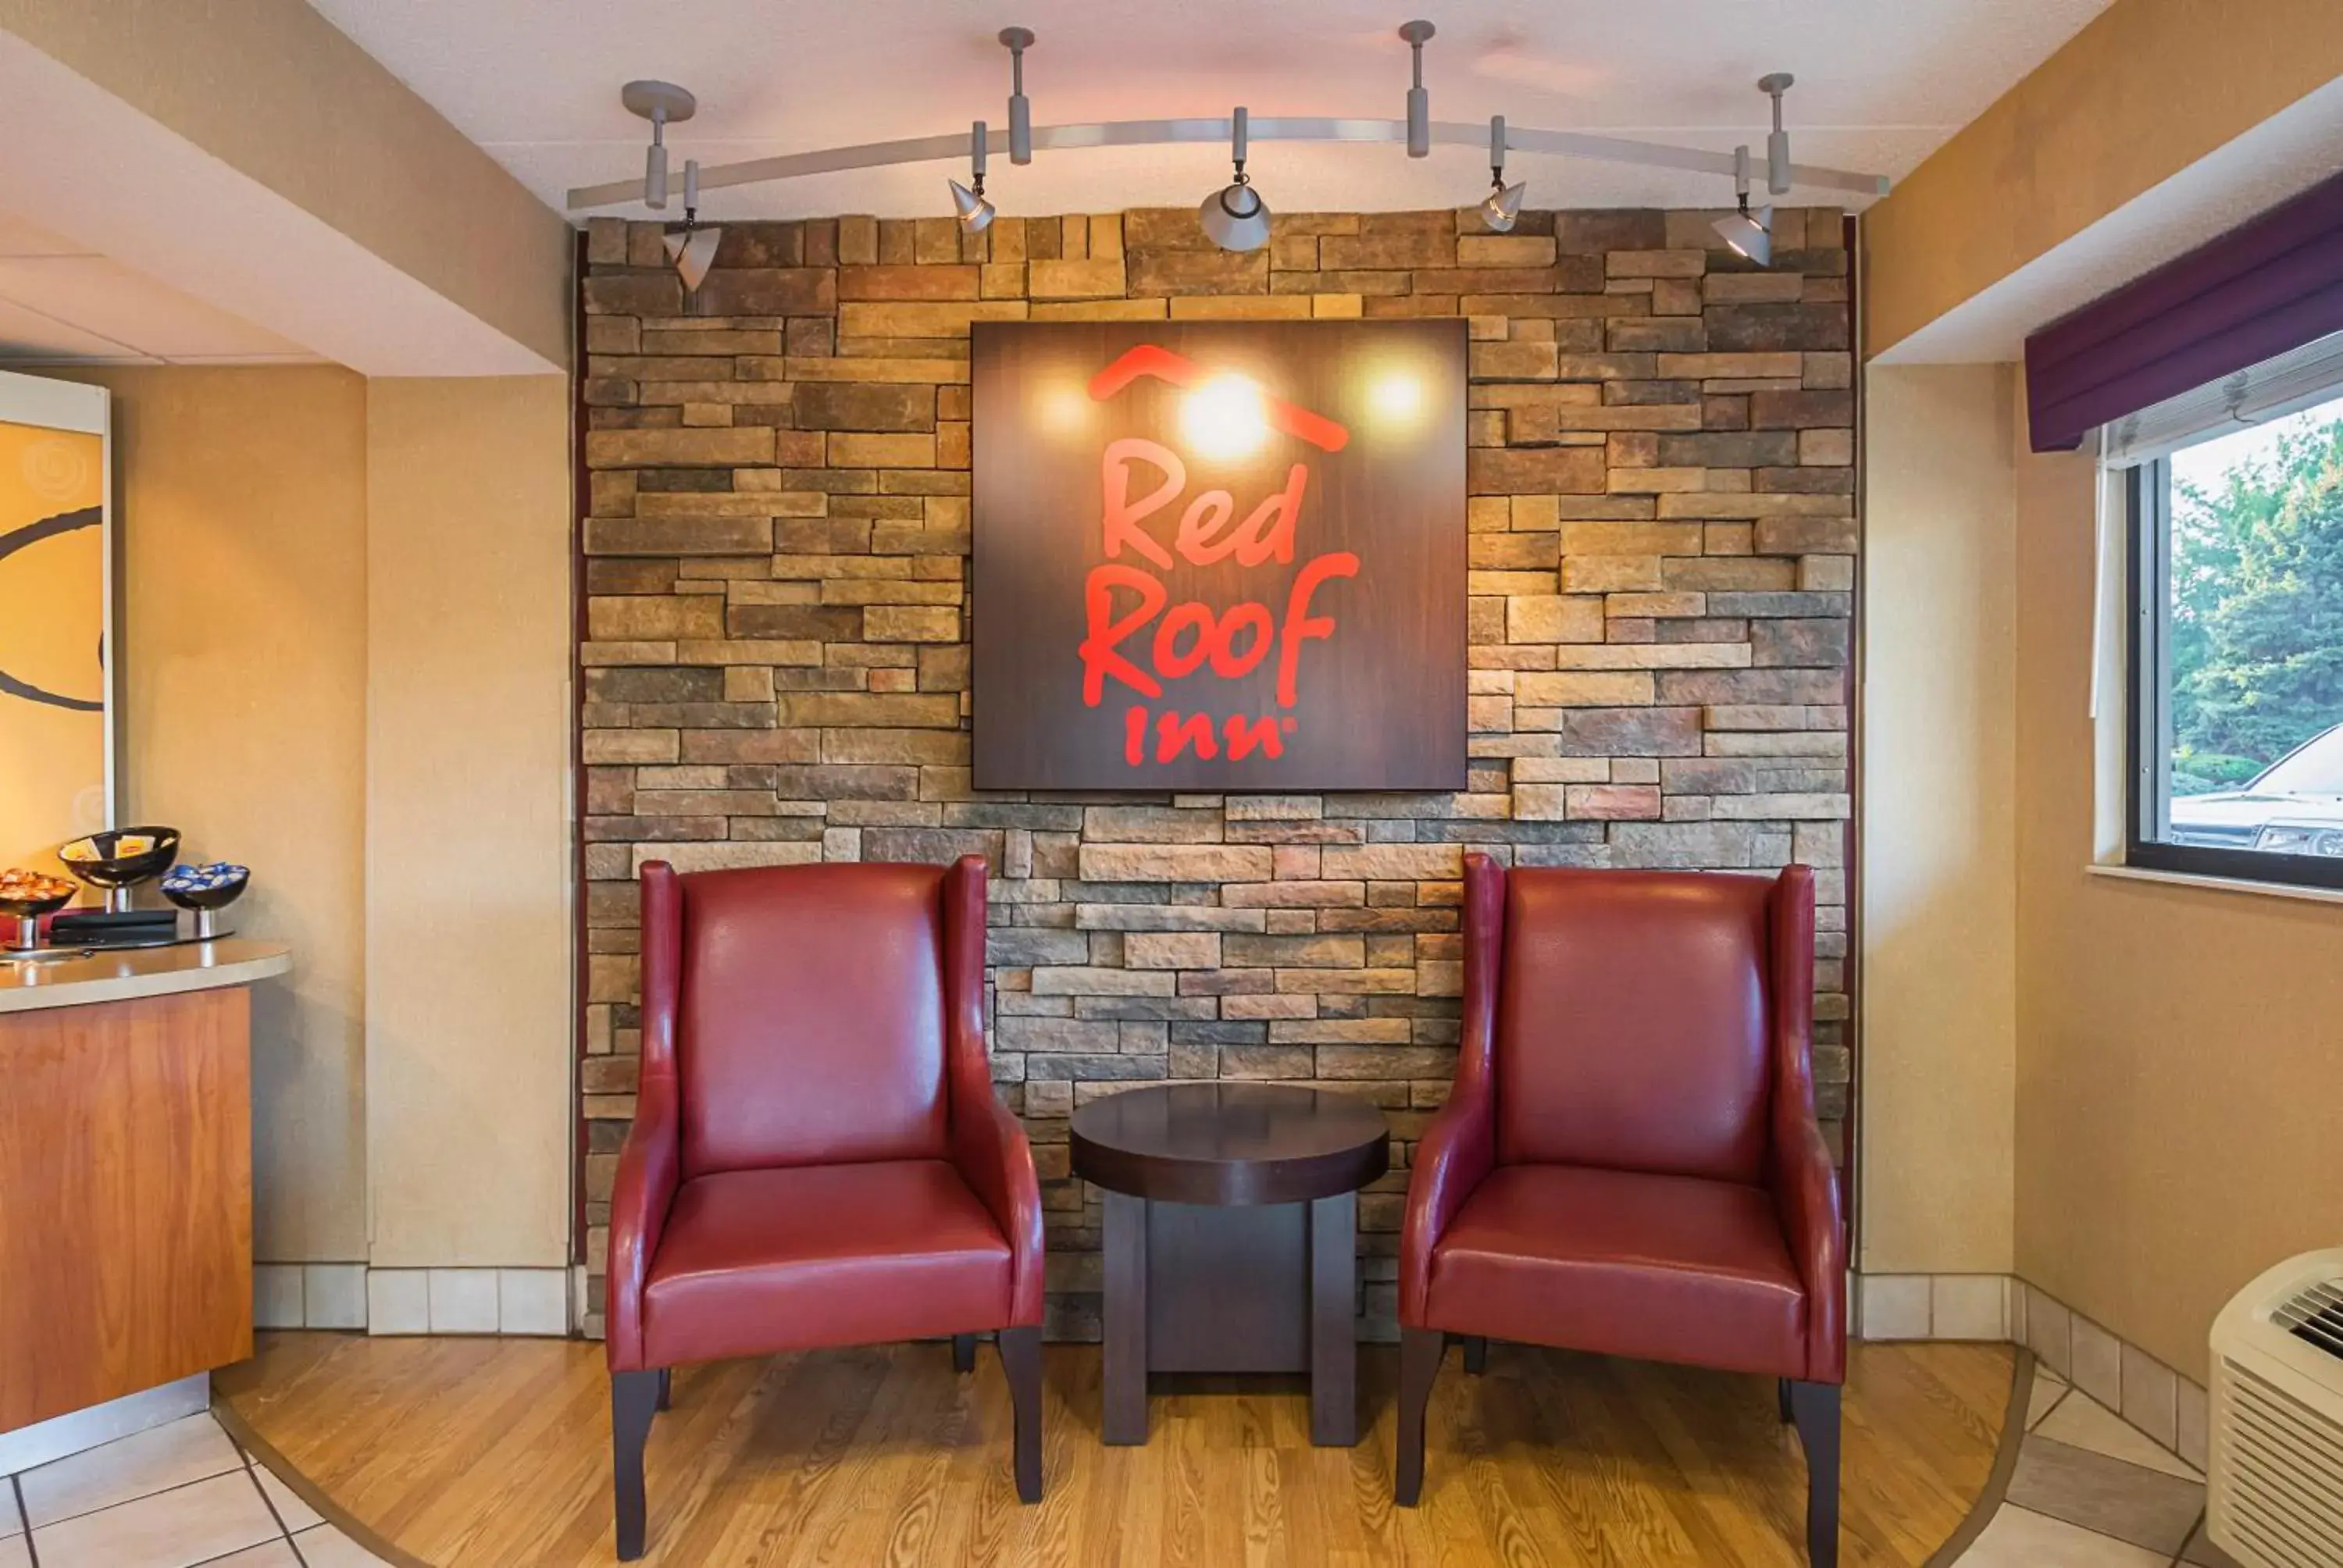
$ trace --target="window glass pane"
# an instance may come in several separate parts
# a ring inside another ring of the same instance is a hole
[[[2291,415],[2177,450],[2168,458],[2168,600],[2158,642],[2163,665],[2168,843],[2343,859],[2343,396]]]

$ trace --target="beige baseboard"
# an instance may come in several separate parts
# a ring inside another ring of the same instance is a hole
[[[2007,1342],[2032,1349],[2044,1370],[2071,1384],[2166,1450],[2201,1472],[2207,1465],[2208,1409],[2205,1389],[2038,1288],[2013,1276],[1969,1274],[1864,1274],[1855,1280],[1855,1336],[1865,1342],[1928,1341]]]
[[[468,1334],[566,1337],[572,1332],[572,1271],[563,1268],[377,1269],[361,1262],[256,1263],[254,1284],[254,1316],[256,1328],[351,1331],[380,1334]]]

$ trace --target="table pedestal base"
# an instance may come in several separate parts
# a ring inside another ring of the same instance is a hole
[[[1116,1445],[1147,1442],[1149,1373],[1307,1373],[1312,1385],[1312,1440],[1319,1445],[1351,1446],[1358,1441],[1355,1372],[1356,1197],[1352,1191],[1306,1203],[1226,1206],[1152,1201],[1108,1190],[1105,1201],[1104,1398],[1103,1440]]]

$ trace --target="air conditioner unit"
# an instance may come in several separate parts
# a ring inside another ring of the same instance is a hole
[[[2224,1308],[2211,1332],[2213,1382],[2210,1399],[2208,1529],[2214,1542],[2248,1568],[2331,1568],[2343,1563],[2343,1248],[2300,1255],[2264,1273]]]

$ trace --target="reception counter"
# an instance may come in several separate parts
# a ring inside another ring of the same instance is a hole
[[[287,970],[290,953],[277,944],[231,939],[44,962],[0,960],[0,1433],[190,1376],[248,1356],[251,1343],[251,1237],[249,985]]]

